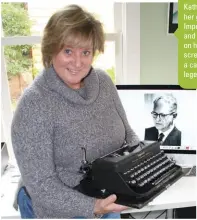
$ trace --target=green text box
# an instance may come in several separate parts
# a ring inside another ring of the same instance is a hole
[[[175,35],[178,39],[178,77],[179,85],[184,88],[191,89],[197,88],[197,0],[179,0],[178,3],[178,28],[176,32],[175,31]]]

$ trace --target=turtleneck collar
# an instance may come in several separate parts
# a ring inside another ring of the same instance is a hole
[[[46,88],[57,93],[61,96],[62,96],[70,102],[70,103],[77,104],[87,105],[92,103],[95,101],[99,94],[99,80],[98,75],[94,69],[92,67],[89,73],[84,79],[84,87],[86,95],[86,97],[82,97],[77,90],[71,88],[66,85],[60,78],[55,71],[53,67],[50,67],[50,68],[43,70],[43,72],[35,79],[35,83],[37,83],[41,86]]]

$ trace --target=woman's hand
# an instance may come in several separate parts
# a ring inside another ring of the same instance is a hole
[[[104,199],[97,199],[95,203],[94,210],[94,214],[104,214],[112,212],[120,212],[124,210],[128,209],[128,207],[121,205],[113,203],[116,201],[117,197],[117,196],[113,194],[108,197]]]

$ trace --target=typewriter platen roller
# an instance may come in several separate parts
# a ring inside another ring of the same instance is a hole
[[[124,145],[119,149],[109,154],[97,159],[90,164],[90,168],[85,177],[75,189],[87,195],[98,198],[105,198],[112,194],[117,194],[117,203],[132,207],[139,208],[143,207],[176,181],[183,175],[182,168],[169,159],[160,148],[160,142],[144,142],[142,149],[140,148],[136,151],[128,145]]]

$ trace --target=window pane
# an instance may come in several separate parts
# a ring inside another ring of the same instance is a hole
[[[10,93],[11,97],[12,109],[14,110],[17,104],[17,102],[24,90],[33,80],[35,71],[34,62],[34,58],[33,54],[34,46],[32,45],[17,45],[15,46],[5,46],[4,48],[4,52],[6,63],[6,68],[8,77]]]
[[[4,51],[6,63],[6,67],[8,76],[10,92],[11,96],[12,107],[13,111],[15,110],[18,100],[25,89],[28,85],[32,83],[33,80],[39,72],[43,69],[41,53],[41,47],[40,43],[35,45],[23,45],[9,46],[5,46]],[[94,67],[103,69],[109,74],[115,84],[115,42],[106,42],[105,47],[105,53],[100,55],[96,56],[93,64]]]
[[[111,78],[114,83],[116,83],[115,70],[115,42],[106,42],[105,45],[105,53],[100,55],[97,57],[96,58],[94,63],[93,64],[94,67],[102,69],[106,71]]]
[[[3,32],[4,36],[27,36],[31,35],[31,29],[32,23],[29,17],[28,10],[28,4],[26,3],[1,3],[1,9],[2,15],[1,13],[2,18]]]
[[[113,1],[109,0],[105,1],[104,6],[100,1],[84,0],[68,0],[66,1],[47,1],[47,5],[45,1],[30,1],[26,3],[2,3],[2,17],[4,36],[30,36],[41,35],[43,34],[43,30],[50,16],[57,10],[69,4],[77,4],[83,7],[93,14],[103,23],[105,32],[114,32],[114,26]]]

